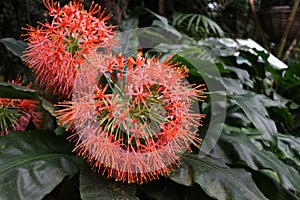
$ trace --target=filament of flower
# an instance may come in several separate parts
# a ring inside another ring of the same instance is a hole
[[[5,107],[4,105],[0,105],[0,130],[7,130],[11,125],[15,124],[21,115],[18,111],[18,107]]]

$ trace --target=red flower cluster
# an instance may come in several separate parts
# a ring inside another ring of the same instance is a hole
[[[70,98],[73,93],[72,101],[62,102],[58,105],[61,109],[56,112],[60,125],[67,126],[75,132],[70,139],[76,140],[75,151],[87,158],[95,170],[121,181],[142,183],[157,178],[161,175],[166,176],[178,165],[182,153],[186,150],[190,151],[190,144],[198,146],[200,142],[197,132],[202,116],[198,110],[198,101],[202,99],[203,86],[190,85],[185,79],[188,73],[187,69],[167,59],[163,63],[157,58],[145,58],[139,55],[135,58],[113,57],[109,51],[114,45],[113,38],[115,34],[112,27],[105,23],[110,16],[105,17],[99,6],[92,3],[88,12],[84,9],[81,0],[74,0],[61,8],[59,3],[55,3],[51,0],[45,0],[44,4],[49,11],[48,15],[53,18],[51,22],[41,23],[36,29],[28,25],[27,32],[29,45],[24,54],[25,61],[37,76],[36,81],[41,87],[45,87],[47,92],[57,95],[61,99]],[[23,124],[27,123],[29,117],[34,118],[34,111],[28,112],[20,105],[21,114],[14,115],[14,119],[20,119],[20,125],[10,125],[14,130],[23,128]],[[106,49],[102,53],[97,52],[98,48]],[[8,100],[5,105],[14,104]],[[98,13],[98,17],[93,16]]]
[[[38,100],[26,99],[18,99],[4,98],[0,98],[0,135],[2,136],[8,134],[9,132],[16,131],[25,131],[30,122],[31,121],[32,121],[36,128],[40,128],[41,124],[42,126],[43,113],[40,111],[38,106],[39,102]],[[22,85],[23,81],[22,83],[19,78],[14,81],[12,81],[13,84]],[[27,85],[28,89],[31,85]]]
[[[74,97],[72,101],[59,104],[62,109],[56,112],[61,125],[67,125],[76,132],[73,136],[77,141],[75,150],[92,164],[95,169],[117,180],[122,181],[142,183],[157,178],[161,175],[168,175],[174,167],[178,167],[179,157],[185,150],[190,150],[190,144],[198,146],[201,140],[197,137],[198,126],[200,126],[200,119],[204,116],[197,112],[198,105],[197,101],[202,99],[202,86],[189,85],[185,79],[187,72],[186,68],[179,67],[177,63],[173,63],[168,59],[161,63],[158,58],[144,58],[139,55],[135,58],[126,59],[121,56],[116,58],[102,54],[90,55],[81,68],[75,83]]]
[[[78,73],[78,70],[82,64],[86,56],[95,52],[97,48],[112,47],[112,39],[115,33],[112,26],[107,25],[106,22],[111,16],[104,17],[104,11],[101,12],[101,7],[96,4],[92,3],[90,7],[89,11],[84,10],[81,0],[75,0],[61,8],[59,3],[49,0],[45,0],[44,5],[49,11],[48,15],[53,18],[51,22],[42,23],[36,28],[30,26],[26,29],[28,32],[27,36],[28,46],[24,54],[25,63],[31,68],[36,75],[36,81],[41,87],[45,87],[47,92],[50,92],[56,95],[61,99],[71,97],[74,81]],[[99,17],[95,17],[96,13]]]

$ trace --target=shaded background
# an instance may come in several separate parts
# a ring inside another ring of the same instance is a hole
[[[265,33],[265,42],[262,38],[250,8],[250,0],[157,0],[95,0],[95,2],[106,8],[106,13],[114,14],[109,23],[116,25],[121,25],[123,19],[135,15],[139,17],[139,27],[150,26],[155,18],[152,14],[146,12],[142,9],[137,12],[138,8],[147,8],[159,14],[168,18],[170,24],[176,27],[177,30],[199,40],[209,37],[218,37],[223,36],[233,38],[251,38],[275,54],[278,49],[279,41],[272,41]],[[12,37],[18,40],[23,40],[25,31],[21,29],[28,24],[37,27],[37,21],[44,22],[45,16],[43,15],[46,11],[41,0],[2,0],[0,3],[0,38]],[[21,61],[5,49],[4,45],[0,43],[0,80],[5,81],[13,79],[19,74],[27,81],[31,81],[31,74],[29,69],[23,66]],[[206,27],[204,23],[198,25],[196,20],[192,21],[193,15],[180,23],[180,14],[193,14],[206,17],[212,21],[205,21],[209,27],[213,20],[223,31],[225,35],[221,35],[217,32]],[[257,12],[271,6],[277,6],[292,5],[294,1],[288,0],[252,0],[255,4]],[[288,61],[289,59],[296,60],[300,57],[298,56],[299,48],[298,39],[294,40],[288,40],[285,50],[288,52],[288,56],[284,54],[284,60]],[[88,8],[93,0],[84,0],[85,8]],[[70,0],[60,0],[61,5],[67,4]]]

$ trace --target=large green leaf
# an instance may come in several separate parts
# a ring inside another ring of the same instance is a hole
[[[275,200],[299,200],[299,199],[296,195],[289,191],[285,189],[271,176],[267,172],[270,170],[262,170],[258,171],[251,171],[253,179],[256,183],[258,187],[264,194],[268,199]],[[275,172],[270,172],[273,173]]]
[[[5,82],[0,82],[0,97],[7,98],[25,99],[38,99],[37,91],[26,87],[14,84]]]
[[[23,52],[27,46],[27,44],[20,40],[17,40],[13,38],[2,38],[4,39],[0,39],[0,42],[4,44],[6,48],[10,51],[15,55],[21,58]]]
[[[41,131],[29,131],[27,132],[17,132],[9,134],[0,138],[0,161],[1,165],[0,172],[0,199],[40,200],[47,194],[53,190],[64,178],[68,176],[72,177],[78,172],[80,164],[84,161],[72,153],[73,145],[66,141],[64,137],[57,137],[53,132]]]
[[[270,141],[273,145],[277,146],[277,134],[278,132],[274,121],[268,117],[268,114],[266,109],[264,105],[260,100],[258,95],[254,95],[251,93],[246,93],[248,94],[238,95],[232,95],[233,100],[241,107],[247,116],[253,124],[259,131],[261,133],[265,140]]]
[[[210,196],[217,199],[239,199],[237,200],[243,199],[262,200],[266,198],[260,191],[251,177],[251,174],[244,169],[230,168],[223,163],[218,160],[208,157],[208,156],[200,159],[197,155],[192,154],[182,155],[182,165],[171,177],[172,180],[179,183],[184,185],[191,186],[194,182],[198,183],[205,192]]]
[[[270,169],[277,174],[280,183],[285,189],[300,192],[300,176],[298,172],[292,167],[286,164],[277,157],[273,152],[267,151],[262,148],[258,149],[249,139],[246,134],[236,131],[231,130],[230,134],[224,133],[221,136],[218,142],[218,148],[222,150],[222,155],[218,156],[221,158],[224,158],[224,160],[229,161],[233,164],[241,161],[248,167],[256,171],[264,169]]]
[[[288,159],[293,162],[300,167],[300,138],[295,136],[289,135],[278,134],[278,147],[275,152],[275,153],[277,156],[279,158],[283,160]],[[253,137],[252,135],[252,140],[250,141],[259,142],[260,147],[262,145],[264,146],[262,147],[268,148],[268,144],[266,144],[261,138]]]
[[[237,76],[242,83],[252,88],[253,88],[253,81],[252,81],[248,72],[248,71],[235,67],[229,66],[224,66],[225,69],[228,69],[236,73]]]
[[[97,199],[106,200],[135,200],[139,199],[135,196],[136,189],[136,185],[130,185],[125,183],[115,182],[112,180],[108,179],[100,174],[91,172],[89,167],[84,167],[80,172],[80,194],[82,199],[85,200]]]
[[[279,134],[278,137],[278,142],[279,140],[278,147],[279,153],[278,153],[280,158],[283,159],[289,159],[293,161],[294,163],[300,167],[300,138],[291,135],[287,135]]]
[[[146,8],[145,9],[145,10],[152,14],[160,20],[158,21],[154,21],[152,25],[154,26],[158,26],[167,30],[173,34],[178,37],[181,37],[182,35],[181,33],[177,31],[174,27],[169,24],[168,19],[160,15],[159,15],[152,11]],[[158,23],[159,22],[161,23]]]
[[[139,24],[138,18],[141,11],[141,8],[137,8],[129,14],[126,19],[122,20],[122,24],[120,26],[120,30],[115,37],[119,39],[118,40],[120,47],[119,51],[121,51],[125,56],[127,55],[129,56],[133,54],[136,55],[138,50],[139,44],[139,40],[137,30],[138,32],[138,22]]]
[[[30,88],[14,84],[5,82],[0,82],[0,97],[5,98],[25,99],[33,99],[40,100],[41,102],[42,107],[46,110],[53,116],[55,116],[55,109],[53,104],[47,100],[39,96],[37,90],[30,89]]]
[[[137,196],[142,200],[180,200],[184,199],[189,200],[213,200],[215,199],[211,197],[206,194],[197,183],[192,186],[187,186],[179,184],[169,179],[163,178],[162,176],[162,178],[158,180],[154,180],[149,183],[141,185],[137,187]]]

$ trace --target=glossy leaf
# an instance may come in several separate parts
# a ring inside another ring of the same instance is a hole
[[[2,38],[4,39],[0,39],[0,42],[4,44],[6,48],[10,51],[15,55],[21,58],[23,52],[27,46],[27,44],[20,40],[17,40],[13,38]]]
[[[129,56],[133,54],[136,55],[138,50],[139,43],[137,30],[138,26],[138,16],[141,11],[138,8],[132,12],[131,13],[126,19],[122,20],[122,24],[120,25],[120,29],[121,31],[117,33],[116,38],[117,36],[119,44],[121,48],[122,49],[118,49],[125,55],[127,55]]]
[[[38,99],[37,92],[37,91],[26,87],[10,83],[4,82],[0,82],[0,97],[7,98],[27,99]]]
[[[0,178],[1,182],[0,187],[0,199],[40,200],[47,194],[53,190],[64,178],[69,176],[72,177],[78,172],[80,164],[84,161],[72,153],[73,146],[62,137],[57,137],[53,132],[43,131],[29,131],[27,132],[17,132],[9,134],[0,138],[0,161],[1,165],[0,174]]]
[[[33,99],[40,100],[41,102],[42,107],[47,111],[53,116],[55,116],[55,109],[53,104],[47,100],[39,96],[37,90],[35,90],[22,86],[10,83],[4,82],[0,82],[0,97],[5,98],[25,99]]]
[[[234,168],[230,168],[220,161],[209,157],[208,156],[200,159],[197,155],[193,154],[187,154],[182,157],[182,165],[171,177],[172,180],[179,183],[187,186],[191,186],[194,182],[198,183],[203,190],[210,196],[217,199],[229,199],[236,200],[245,199],[260,200],[267,199],[260,191],[257,187],[255,183],[252,179],[250,173],[243,169]]]
[[[249,73],[245,70],[235,67],[227,66],[223,67],[226,69],[228,69],[236,73],[237,76],[241,82],[242,83],[252,88],[253,88],[253,82],[250,77]]]
[[[300,138],[291,135],[287,135],[279,134],[278,137],[279,142],[278,146],[279,152],[278,158],[279,157],[282,159],[289,159],[293,161],[294,163],[300,167]]]
[[[264,193],[267,198],[273,200],[285,200],[283,199],[290,200],[298,200],[299,198],[291,192],[283,188],[275,179],[271,178],[270,173],[267,174],[266,172],[271,170],[262,170],[258,171],[254,171],[250,173],[252,173],[252,176],[260,190]],[[271,173],[274,173],[272,170]]]
[[[180,37],[183,35],[179,32],[172,26],[168,23],[168,19],[160,15],[159,15],[152,11],[146,8],[147,9],[144,9],[153,15],[157,18],[158,18],[158,19],[160,23],[156,23],[158,22],[156,21],[153,22],[157,24],[152,24],[154,25],[158,25],[162,28],[164,28],[169,31],[173,34],[178,37]]]
[[[259,99],[255,98],[257,96],[254,96],[250,94],[246,94],[242,95],[236,95],[232,96],[233,100],[241,107],[247,116],[253,124],[259,131],[262,134],[263,138],[270,142],[274,145],[277,145],[277,134],[278,132],[274,121],[268,117],[268,114],[265,107]]]
[[[247,138],[246,134],[235,131],[230,131],[230,134],[223,133],[219,140],[218,147],[222,149],[223,155],[219,157],[223,157],[225,156],[227,161],[230,160],[232,164],[241,161],[248,167],[252,169],[257,171],[263,169],[270,169],[278,175],[280,183],[285,189],[289,190],[300,191],[300,176],[298,172],[293,167],[286,164],[282,161],[273,153],[269,151],[263,149],[259,149]]]
[[[97,199],[106,200],[115,200],[119,199],[122,200],[135,200],[139,199],[135,196],[136,189],[136,186],[133,184],[130,185],[125,183],[117,182],[112,181],[114,180],[109,179],[98,173],[94,173],[89,170],[91,169],[87,166],[80,171],[80,194],[82,199],[85,200]]]

